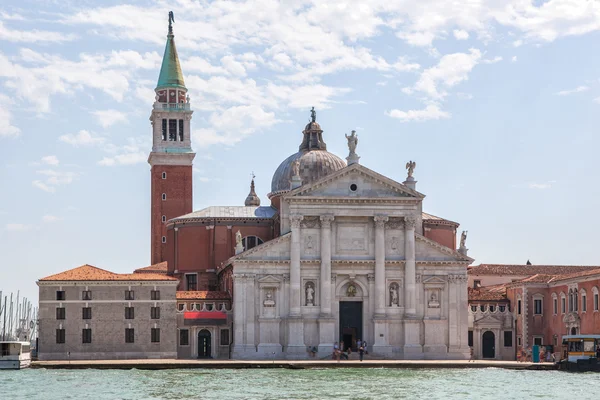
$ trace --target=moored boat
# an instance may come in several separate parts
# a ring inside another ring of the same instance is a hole
[[[559,369],[563,370],[579,372],[586,372],[591,371],[600,372],[600,364],[597,355],[597,350],[600,345],[600,335],[567,335],[563,337],[563,344],[566,348],[566,358],[560,361],[559,365]]]
[[[30,344],[29,342],[11,341],[0,341],[0,370],[5,369],[21,369],[29,367],[31,363],[31,355]]]

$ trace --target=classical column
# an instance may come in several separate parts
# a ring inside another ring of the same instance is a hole
[[[234,319],[233,323],[234,331],[233,340],[234,338],[233,349],[233,358],[244,358],[245,346],[245,309],[244,305],[245,293],[244,291],[245,287],[245,277],[241,274],[232,274],[233,282],[233,290],[234,296],[233,313]]]
[[[178,227],[175,227],[174,230],[174,273],[178,273],[178,253],[179,249],[178,248]]]
[[[320,306],[321,316],[331,316],[331,223],[335,218],[331,215],[320,215],[321,225],[321,244],[320,248],[321,254],[321,264],[320,293]]]
[[[405,271],[404,282],[405,304],[405,315],[410,316],[414,316],[416,313],[416,288],[415,284],[416,280],[416,265],[415,242],[415,232],[416,218],[412,216],[408,216],[404,218],[405,228]]]
[[[301,298],[300,265],[300,244],[301,232],[300,223],[304,217],[300,215],[293,215],[290,217],[291,223],[291,237],[290,260],[290,316],[300,316]]]
[[[385,288],[385,229],[384,227],[389,218],[387,216],[379,215],[374,216],[375,228],[375,301],[376,299],[375,308],[375,312],[376,316],[383,316],[385,312],[386,289]]]

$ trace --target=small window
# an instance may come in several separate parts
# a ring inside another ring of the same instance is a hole
[[[230,344],[230,340],[229,329],[222,329],[220,332],[221,338],[220,345],[228,345]]]
[[[472,312],[476,312],[477,310],[477,305],[471,305],[471,310]]]
[[[594,311],[598,311],[599,309],[599,295],[600,294],[596,293],[594,295]]]
[[[134,307],[125,307],[125,319],[134,319]]]
[[[92,300],[92,294],[90,290],[84,290],[86,291],[82,291],[82,300]]]
[[[125,300],[133,300],[135,299],[134,292],[133,290],[126,290],[125,293]]]
[[[179,334],[179,345],[182,346],[188,346],[189,344],[189,330],[187,329],[180,329]]]
[[[197,289],[197,275],[195,274],[186,274],[186,290],[189,291],[196,291]]]
[[[160,307],[151,307],[151,319],[160,319]]]
[[[56,343],[59,344],[64,344],[65,342],[65,329],[56,329]]]
[[[162,242],[163,244],[166,243],[167,239],[166,241],[166,236],[162,236]]]
[[[126,328],[125,331],[125,343],[134,343],[135,338],[134,329],[132,328]]]
[[[500,305],[499,307],[499,311],[503,313],[503,311],[504,313],[506,309],[506,305]]]
[[[512,339],[513,335],[512,331],[504,331],[504,347],[512,347]]]
[[[162,140],[165,141],[167,140],[167,119],[162,119]]]
[[[541,346],[543,343],[543,337],[534,337],[534,345],[536,345]]]
[[[178,303],[177,307],[179,311],[184,311],[185,308],[185,304],[183,303]]]
[[[202,308],[202,304],[200,303],[196,303],[195,302],[194,307],[196,311],[200,311]]]
[[[587,310],[587,296],[584,294],[582,294],[581,299],[582,305],[581,303],[581,308],[582,312],[586,312]]]
[[[166,172],[162,172],[162,179],[167,179],[167,173]]]
[[[542,315],[542,299],[534,299],[534,314],[537,315]]]
[[[558,300],[559,299],[555,298],[553,300],[553,314],[556,315],[558,311]]]
[[[473,288],[480,288],[481,286],[481,280],[474,280]]]
[[[151,328],[151,342],[154,343],[159,343],[160,341],[160,328]]]
[[[212,303],[205,303],[205,307],[207,311],[212,311],[214,308],[214,304]]]
[[[495,313],[495,306],[491,305],[489,307],[489,311],[493,313],[494,311]]]
[[[56,300],[60,301],[64,301],[66,298],[64,289],[60,291],[56,291]]]
[[[468,346],[471,347],[473,346],[473,332],[474,331],[470,330],[468,332]]]
[[[487,305],[482,304],[481,306],[480,304],[480,310],[481,312],[485,312],[487,309]]]
[[[517,346],[521,347],[522,345],[522,341],[521,336],[517,336]]]
[[[163,223],[165,223],[167,219],[166,220],[166,215],[162,215],[162,219],[161,217]]]
[[[83,307],[82,310],[82,319],[87,320],[92,319],[92,311],[91,307]]]
[[[86,328],[82,330],[82,343],[92,343],[92,331],[90,328]]]
[[[357,185],[355,184],[351,184],[350,186],[350,190],[354,192],[357,190]]]
[[[517,314],[520,315],[521,315],[522,311],[522,304],[521,300],[518,300],[517,303]]]
[[[59,320],[65,320],[66,318],[66,312],[64,307],[57,307],[56,310],[56,319]]]
[[[151,293],[151,300],[160,300],[160,290],[152,290]]]
[[[165,201],[167,197],[165,192],[164,194],[163,192],[162,196],[162,200]]]
[[[567,298],[563,297],[561,299],[561,310],[563,314],[566,312],[566,299]]]
[[[242,239],[242,245],[244,249],[244,250],[248,250],[259,245],[263,243],[263,240],[256,236],[248,236]]]

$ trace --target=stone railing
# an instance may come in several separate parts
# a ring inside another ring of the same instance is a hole
[[[155,102],[153,107],[155,110],[174,111],[189,111],[190,109],[190,103],[165,103]]]

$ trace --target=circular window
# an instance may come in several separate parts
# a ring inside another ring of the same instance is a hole
[[[355,191],[357,190],[357,185],[355,184],[351,184],[350,186],[350,190],[354,192]]]

